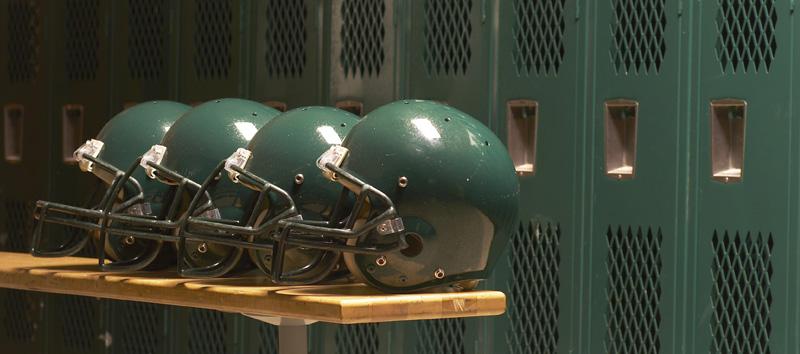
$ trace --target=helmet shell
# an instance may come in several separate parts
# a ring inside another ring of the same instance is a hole
[[[336,108],[315,106],[294,109],[280,115],[265,125],[252,140],[247,148],[253,153],[246,169],[290,193],[296,206],[304,219],[322,220],[328,217],[331,208],[338,198],[341,191],[340,186],[322,177],[316,165],[316,159],[332,145],[340,145],[351,128],[357,123],[359,118],[353,114]],[[298,183],[297,178],[302,178],[302,183]]]
[[[142,152],[159,143],[173,124],[186,112],[192,108],[187,105],[170,101],[151,101],[132,106],[117,114],[108,121],[97,135],[96,139],[104,142],[103,150],[98,154],[98,158],[123,171],[130,166]],[[146,200],[151,200],[154,196],[165,193],[166,186],[151,180],[139,168],[131,176],[141,184]],[[111,183],[107,179],[105,183]]]
[[[210,101],[197,106],[184,114],[170,129],[160,143],[167,148],[160,165],[200,185],[212,173],[219,163],[239,148],[245,148],[262,126],[281,112],[257,102],[242,99],[227,98]],[[253,195],[226,178],[222,178],[208,191],[221,219],[238,220],[242,218],[244,206],[251,204]],[[198,267],[207,266],[231,254],[229,246],[209,244],[207,254],[189,253],[193,256],[187,261]],[[198,243],[187,241],[188,249],[195,249]],[[184,202],[187,207],[190,198],[187,196]],[[184,207],[179,213],[187,212]]]
[[[407,256],[400,252],[386,255],[387,266],[375,267],[376,256],[359,254],[354,256],[357,267],[369,283],[388,291],[406,291],[469,280],[485,278],[507,243],[517,221],[519,185],[511,159],[505,147],[495,134],[474,118],[452,107],[431,101],[405,100],[383,106],[368,114],[350,131],[343,144],[350,152],[342,167],[383,192],[392,200],[404,223],[406,232],[422,240],[422,248],[415,256]],[[402,188],[397,180],[404,176],[408,184]],[[373,235],[367,241],[380,243],[380,236]]]

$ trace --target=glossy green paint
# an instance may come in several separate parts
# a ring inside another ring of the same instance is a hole
[[[227,98],[209,101],[190,110],[174,123],[161,142],[167,149],[160,165],[200,185],[210,175],[220,162],[228,157],[238,148],[244,148],[263,125],[281,112],[256,102],[240,99]],[[242,217],[242,206],[252,203],[253,194],[223,177],[209,192],[214,204],[223,219],[238,220]],[[193,257],[189,260],[199,266],[229,254],[229,246],[210,245],[205,257],[203,253],[189,252]],[[197,248],[194,242],[186,242],[189,249]],[[186,212],[184,207],[179,214]]]
[[[254,154],[246,166],[247,170],[290,193],[297,207],[304,219],[313,220],[324,220],[330,216],[331,209],[341,193],[341,187],[323,177],[316,165],[316,159],[332,145],[340,145],[351,128],[358,123],[358,117],[348,112],[329,107],[304,107],[292,110],[277,116],[265,125],[253,138],[247,148]],[[303,175],[303,183],[298,185],[294,182],[297,175]]]
[[[487,127],[468,115],[454,108],[429,101],[405,100],[385,105],[370,113],[353,128],[343,143],[350,151],[342,167],[386,194],[393,202],[404,223],[407,232],[417,233],[423,239],[423,249],[416,257],[409,257],[399,254],[387,254],[388,266],[375,268],[375,256],[356,255],[356,261],[369,282],[388,290],[410,290],[469,279],[484,279],[503,250],[517,222],[517,202],[519,186],[511,161],[503,144]],[[407,177],[408,185],[404,189],[398,186],[399,177]],[[443,279],[433,278],[438,267],[446,273]],[[376,236],[370,242],[383,242]]]

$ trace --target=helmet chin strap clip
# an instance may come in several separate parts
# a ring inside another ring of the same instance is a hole
[[[147,176],[152,179],[156,179],[155,170],[150,164],[151,163],[156,165],[160,164],[166,152],[167,148],[162,145],[153,145],[141,158],[140,164],[144,169]]]
[[[335,172],[331,170],[326,165],[330,163],[338,167],[340,167],[349,153],[349,149],[340,145],[333,145],[317,159],[316,163],[317,167],[321,170],[324,177],[332,181],[335,181],[337,177]]]
[[[231,156],[226,159],[224,167],[225,171],[227,171],[230,179],[235,183],[239,183],[239,179],[240,173],[234,170],[233,165],[243,170],[251,157],[253,152],[243,148],[238,148]]]
[[[399,218],[388,219],[382,222],[376,226],[376,230],[379,234],[383,236],[392,234],[404,231],[404,225],[401,217],[397,217]]]
[[[105,144],[102,141],[93,139],[89,139],[82,145],[73,153],[74,158],[78,163],[80,169],[84,172],[93,172],[93,162],[85,158],[85,156],[91,156],[92,158],[96,158],[102,150]]]

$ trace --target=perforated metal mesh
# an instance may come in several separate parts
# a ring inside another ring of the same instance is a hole
[[[614,17],[611,27],[613,37],[612,46],[610,50],[613,65],[617,73],[630,74],[641,74],[658,73],[660,69],[667,49],[664,35],[667,22],[666,7],[666,0],[611,0],[614,11]]]
[[[164,0],[129,0],[128,33],[128,66],[130,77],[136,79],[153,80],[161,77],[166,62],[165,55],[165,36],[168,32],[168,2]]]
[[[448,319],[419,321],[417,327],[417,333],[418,341],[416,347],[417,353],[424,354],[435,354],[442,353],[461,354],[465,353],[465,345],[466,321],[463,317],[462,318]]]
[[[515,45],[512,50],[512,57],[517,70],[517,74],[521,76],[538,75],[557,75],[564,57],[565,51],[564,41],[565,33],[565,23],[564,8],[566,0],[515,0],[514,7],[515,16],[512,31]]]
[[[230,0],[195,0],[196,5],[194,42],[195,48],[193,61],[197,77],[204,79],[223,79],[228,77],[232,63],[231,55],[233,11]]]
[[[470,14],[473,4],[472,0],[430,0],[425,2],[424,11],[425,18],[424,29],[425,48],[423,54],[423,59],[429,76],[463,75],[467,73],[471,57],[470,39],[473,29],[470,20]]]
[[[196,309],[192,309],[189,314],[188,329],[189,333],[188,344],[190,354],[226,354],[226,338],[228,335],[228,327],[224,316],[221,312],[208,310]]]
[[[775,29],[778,19],[778,15],[773,0],[718,0],[719,8],[716,20],[718,35],[715,50],[723,72],[728,73],[769,71],[777,50],[777,41],[775,35]]]
[[[340,37],[341,43],[340,64],[346,77],[370,77],[379,75],[385,58],[384,45],[385,26],[384,21],[386,6],[384,0],[343,0],[341,4],[341,28]]]
[[[263,323],[258,323],[258,335],[259,341],[258,354],[278,354],[279,343],[277,326],[272,325]]]
[[[558,327],[559,307],[558,299],[560,284],[559,278],[561,230],[558,224],[531,222],[519,226],[518,232],[511,238],[509,264],[511,275],[509,285],[509,300],[508,315],[511,326],[510,331],[505,334],[510,353],[556,353],[559,337]]]
[[[305,1],[296,0],[272,0],[267,2],[266,14],[265,59],[268,76],[275,78],[293,78],[302,76],[306,60],[305,46],[307,33],[305,23],[307,12]]]
[[[99,61],[99,29],[100,21],[98,12],[99,0],[66,0],[65,27],[65,71],[68,79],[77,81],[92,80],[96,78]]]
[[[150,353],[154,354],[162,351],[162,340],[163,336],[162,331],[164,327],[164,307],[160,305],[138,302],[118,301],[114,303],[113,320],[119,324],[112,335],[115,353],[124,354],[143,354]]]
[[[607,353],[659,353],[661,344],[659,334],[661,322],[660,303],[662,290],[660,280],[662,267],[661,252],[662,233],[660,229],[623,227],[617,227],[615,231],[609,226],[606,235],[608,250],[606,265],[608,280],[606,291],[608,306],[606,313],[607,336],[605,343]]]
[[[60,304],[58,310],[60,313],[60,326],[65,347],[75,352],[82,353],[90,352],[100,337],[98,325],[97,308],[97,300],[88,297],[76,296],[60,296]]]
[[[12,0],[7,3],[8,17],[7,30],[8,36],[7,59],[8,74],[10,82],[28,82],[33,80],[37,75],[39,68],[40,30],[40,10],[37,2],[29,0]]]
[[[344,325],[338,326],[335,336],[336,353],[341,354],[369,354],[378,353],[380,346],[380,341],[378,335],[379,324],[375,323],[368,323],[366,324]]]
[[[774,243],[772,234],[731,233],[715,231],[712,238],[713,260],[712,267],[713,287],[711,298],[713,312],[711,320],[711,331],[713,338],[711,351],[717,353],[770,353],[769,343],[772,327],[770,316],[773,297],[771,286],[771,279],[773,272],[771,253]]]
[[[2,203],[2,225],[0,225],[0,241],[1,239],[5,250],[20,252],[28,252],[30,243],[30,237],[33,225],[32,220],[33,202],[14,200],[7,200]]]
[[[37,293],[6,289],[0,290],[0,296],[3,300],[2,322],[6,337],[17,343],[35,343],[40,334],[41,316],[43,304],[42,299]]]

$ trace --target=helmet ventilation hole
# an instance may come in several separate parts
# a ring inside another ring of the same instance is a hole
[[[398,178],[398,186],[402,188],[403,188],[407,187],[408,183],[408,178],[404,176],[402,176]]]
[[[408,247],[400,251],[402,252],[400,253],[407,257],[415,257],[421,253],[423,249],[423,242],[421,236],[415,233],[410,233],[405,235],[406,242],[408,245]]]
[[[444,122],[450,122],[451,120],[451,118],[450,117],[446,117],[444,120],[446,121]]]
[[[303,183],[304,182],[304,178],[303,174],[297,174],[296,176],[295,174],[294,180],[295,184],[299,185]]]
[[[341,123],[340,125],[341,127],[345,127],[348,125],[345,123]]]
[[[487,141],[486,141],[483,143],[487,146],[488,146],[491,144]]]

